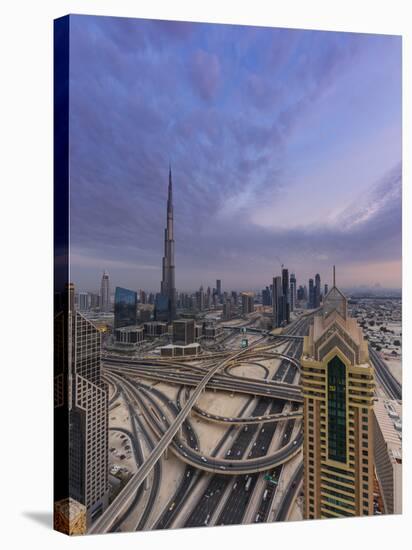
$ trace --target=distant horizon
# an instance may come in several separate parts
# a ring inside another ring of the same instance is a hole
[[[391,292],[402,293],[402,287],[385,287],[378,285],[367,285],[349,286],[339,285],[337,281],[336,286],[343,292],[351,292],[351,293],[364,291],[380,293]],[[110,273],[108,272],[110,284],[110,294],[113,295],[116,287],[119,287],[138,292],[142,290],[147,293],[151,293],[155,294],[161,291],[158,289],[147,288],[140,286],[130,286],[114,283],[110,277]],[[234,291],[239,292],[249,292],[247,291],[258,293],[262,291],[266,286],[270,286],[271,280],[266,284],[256,288],[248,287],[231,287],[230,285],[226,287],[222,280],[222,293]],[[73,281],[76,293],[81,292],[86,292],[100,294],[100,280],[96,287],[97,288],[81,288]],[[199,290],[200,285],[189,289],[183,289],[177,288],[177,293],[194,293]],[[321,291],[323,293],[325,281],[328,286],[329,291],[332,287],[332,282],[321,280]],[[203,290],[206,292],[209,285],[212,292],[215,287],[216,280],[215,283],[203,285]],[[300,285],[308,287],[308,281],[299,282],[297,276],[297,289]]]
[[[70,272],[80,289],[99,287],[100,272],[107,268],[112,280],[127,288],[160,289],[169,163],[173,173],[176,276],[176,289],[213,286],[217,277],[234,289],[262,289],[279,273],[281,264],[296,274],[299,286],[319,272],[323,282],[331,282],[332,264],[338,267],[338,287],[402,288],[402,171],[401,38],[396,36],[162,21],[76,15],[71,17],[70,130]]]

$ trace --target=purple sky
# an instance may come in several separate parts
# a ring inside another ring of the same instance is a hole
[[[267,285],[283,263],[296,274],[299,285],[319,271],[323,280],[330,282],[331,266],[335,263],[340,286],[375,285],[400,288],[401,280],[401,37],[391,36],[186,23],[72,15],[70,57],[71,277],[80,291],[97,289],[103,268],[109,271],[112,284],[158,291],[160,283],[169,158],[172,164],[175,203],[176,285],[179,291],[211,286],[221,277],[223,289],[257,289]]]

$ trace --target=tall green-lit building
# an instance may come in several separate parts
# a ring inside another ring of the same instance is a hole
[[[370,363],[367,343],[357,322],[348,315],[346,298],[334,284],[325,298],[322,310],[316,315],[304,342],[302,357],[302,388],[304,399],[304,492],[305,500],[304,514],[307,519],[373,515],[373,478],[374,474],[373,427],[374,370]]]

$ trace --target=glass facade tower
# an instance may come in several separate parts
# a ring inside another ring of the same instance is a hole
[[[137,292],[116,286],[115,292],[114,321],[114,329],[135,325],[137,322]]]

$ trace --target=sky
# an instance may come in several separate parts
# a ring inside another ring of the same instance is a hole
[[[70,276],[79,290],[97,290],[103,269],[109,272],[112,285],[160,291],[169,163],[173,166],[176,286],[181,292],[214,285],[217,278],[222,279],[222,289],[252,290],[265,287],[284,265],[296,274],[298,286],[319,272],[323,282],[331,282],[332,265],[336,264],[337,282],[341,287],[374,286],[401,288],[401,37],[392,36],[86,16],[70,16]]]

